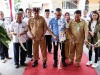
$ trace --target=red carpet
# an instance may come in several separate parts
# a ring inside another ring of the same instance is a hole
[[[94,71],[96,70],[90,67],[88,67],[85,65],[88,59],[87,58],[85,54],[83,52],[83,55],[82,60],[80,65],[82,65],[80,67],[76,67],[75,64],[75,63],[72,65],[67,66],[66,68],[64,67],[62,67],[62,70],[58,70],[58,68],[54,68],[53,65],[53,54],[48,54],[47,68],[43,69],[45,68],[42,68],[42,58],[39,58],[41,59],[37,62],[39,63],[37,67],[33,68],[32,66],[31,68],[33,61],[30,61],[27,66],[23,74],[24,75],[97,75],[96,71]]]

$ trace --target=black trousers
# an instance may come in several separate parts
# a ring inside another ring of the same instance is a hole
[[[29,57],[32,57],[32,40],[30,39],[28,39],[26,43],[27,53]]]
[[[95,62],[93,63],[97,63],[98,59],[98,48],[96,48],[94,49],[95,55]],[[92,53],[92,46],[89,51],[89,61],[91,61]]]
[[[15,65],[19,65],[19,55],[20,57],[20,64],[23,64],[25,62],[26,58],[26,51],[24,50],[23,49],[20,44],[21,43],[13,43],[14,51],[14,59]],[[26,43],[23,43],[24,47],[26,47]],[[19,54],[20,52],[20,56]]]
[[[50,35],[45,35],[46,37],[46,47],[48,48],[48,52],[51,52],[52,46],[52,39],[51,41],[52,36]]]
[[[0,43],[0,52],[1,60],[2,60],[9,57],[8,50],[8,49],[1,41]]]
[[[100,46],[98,49],[98,57],[100,57]]]
[[[59,46],[58,45],[60,44],[60,48],[61,52],[62,61],[65,61],[65,42],[62,43],[58,43],[58,41],[56,46],[55,42],[53,42],[54,50],[54,60],[57,61],[58,61],[58,48]]]

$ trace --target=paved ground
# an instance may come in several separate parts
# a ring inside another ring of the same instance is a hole
[[[25,68],[26,67],[21,67],[17,69],[15,69],[13,56],[13,52],[12,43],[10,45],[10,51],[9,49],[10,54],[10,58],[11,57],[13,58],[11,60],[7,60],[6,63],[1,63],[0,61],[0,75],[22,75]],[[100,61],[97,63],[99,63],[99,67],[96,68],[96,70],[98,74],[99,75],[100,75]],[[86,54],[87,56],[88,54],[88,50],[84,45],[84,51]],[[30,60],[28,57],[26,63]],[[93,58],[94,57],[94,53],[93,52]],[[93,59],[94,62],[94,58]]]

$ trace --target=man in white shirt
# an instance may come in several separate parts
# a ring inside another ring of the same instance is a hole
[[[48,31],[47,29],[45,36],[46,36],[46,46],[48,50],[49,53],[52,54],[51,50],[52,48],[52,44],[51,37],[52,37]],[[50,11],[49,9],[45,9],[45,17],[44,17],[46,21],[47,25],[48,27],[49,25],[49,21],[50,23],[51,18],[49,17]]]
[[[11,23],[11,32],[13,36],[13,40],[14,54],[14,61],[17,69],[19,66],[19,51],[20,53],[20,64],[23,66],[25,66],[26,54],[25,50],[24,50],[20,44],[20,42],[22,42],[25,48],[26,46],[26,39],[27,27],[25,22],[23,21],[22,20],[23,17],[21,12],[17,12],[15,18],[16,16],[16,20]],[[20,52],[19,50],[20,47]]]
[[[9,56],[8,49],[0,40],[0,53],[2,62],[5,63],[6,62],[5,58],[10,59],[11,59]],[[0,26],[2,26],[7,32],[8,34],[9,32],[9,26],[10,28],[9,22],[5,19],[4,18],[4,14],[1,10],[0,13]]]
[[[88,26],[90,19],[91,18],[87,15],[87,11],[85,9],[83,12],[82,19],[84,19],[86,22]]]
[[[29,31],[27,33],[27,39],[26,46],[29,59],[30,58],[32,58],[32,39],[29,37],[31,37]],[[28,27],[28,21],[31,16],[32,18],[32,10],[29,8],[27,8],[26,11],[26,16],[23,20],[27,25]]]

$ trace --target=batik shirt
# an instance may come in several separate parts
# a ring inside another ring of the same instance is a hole
[[[52,41],[55,42],[55,41],[59,42],[60,40],[60,39],[64,38],[62,39],[66,40],[66,37],[65,34],[62,38],[61,34],[63,32],[65,32],[66,28],[70,28],[69,27],[66,20],[65,19],[65,18],[60,17],[62,18],[58,19],[55,17],[56,18],[52,18],[49,23],[49,27],[48,25],[49,29],[50,30],[51,30],[54,35],[58,38],[58,40],[54,40],[54,38],[52,38]]]

